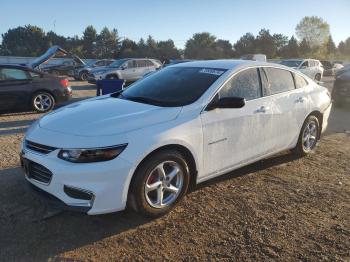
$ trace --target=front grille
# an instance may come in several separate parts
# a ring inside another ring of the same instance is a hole
[[[70,197],[76,199],[88,200],[92,200],[93,199],[93,195],[92,193],[85,190],[80,189],[71,187],[69,186],[64,185],[64,192]]]
[[[26,160],[25,167],[28,179],[32,179],[45,184],[49,184],[53,175],[52,172],[43,166],[39,164],[29,160]]]
[[[49,146],[43,145],[26,140],[25,143],[25,147],[30,150],[44,154],[47,154],[57,149],[57,148]]]

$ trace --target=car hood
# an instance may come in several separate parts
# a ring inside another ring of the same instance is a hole
[[[108,95],[79,102],[66,106],[54,111],[40,119],[39,124],[41,128],[56,132],[79,136],[100,136],[115,135],[146,127],[173,120],[177,117],[181,110],[181,107],[161,107],[140,103],[130,101],[112,97]]]
[[[61,48],[62,47],[56,45],[49,48],[44,54],[39,57],[38,57],[28,64],[28,68],[29,67],[33,69],[37,67],[46,62],[52,58],[57,54],[66,55],[71,55],[74,60],[75,61],[80,64],[85,65],[85,62],[81,60],[78,56],[71,54],[65,50]]]
[[[58,46],[52,46],[42,55],[39,57],[38,57],[28,64],[29,67],[34,69],[35,68],[52,58],[57,54],[60,53],[66,55],[68,54],[68,52]]]

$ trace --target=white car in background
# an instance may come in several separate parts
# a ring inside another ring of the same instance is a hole
[[[25,172],[25,178],[31,185],[61,207],[86,212],[91,215],[112,212],[125,209],[127,205],[147,216],[160,216],[172,209],[185,195],[189,187],[290,148],[301,156],[313,152],[322,132],[326,128],[331,106],[330,95],[326,89],[297,71],[277,64],[238,60],[214,60],[182,63],[167,67],[140,80],[121,92],[77,102],[56,110],[37,121],[27,132],[21,147],[21,162]]]
[[[317,80],[315,81],[320,81],[323,75],[324,69],[321,62],[319,60],[311,59],[288,59],[280,62],[280,64],[290,67],[297,70],[301,72],[312,79]]]

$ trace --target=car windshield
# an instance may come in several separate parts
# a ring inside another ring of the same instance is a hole
[[[188,67],[168,67],[148,76],[137,82],[136,82],[118,96],[120,98],[159,106],[168,107],[184,106],[193,103],[226,71],[225,69]]]
[[[112,67],[120,67],[127,61],[129,60],[127,59],[119,59],[115,61],[108,66]]]
[[[299,60],[285,60],[280,63],[280,64],[290,67],[298,67],[301,63],[303,61]]]

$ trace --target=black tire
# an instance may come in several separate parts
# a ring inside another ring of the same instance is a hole
[[[39,113],[45,113],[51,110],[52,110],[55,105],[55,99],[52,94],[51,94],[47,92],[41,91],[34,94],[31,100],[31,103],[32,109]],[[41,100],[42,102],[42,103],[40,102]],[[41,95],[41,99],[40,97]]]
[[[316,81],[320,81],[321,79],[321,73],[320,75],[319,73],[315,75],[315,79]]]
[[[120,78],[116,75],[112,74],[113,75],[108,75],[107,74],[106,79],[118,79]]]
[[[130,187],[128,199],[128,206],[132,208],[133,210],[142,214],[148,217],[158,217],[165,214],[175,207],[187,192],[189,186],[190,176],[189,166],[182,154],[174,150],[165,150],[156,153],[147,158],[138,168],[132,180]],[[181,189],[178,190],[178,193],[169,193],[162,185],[152,190],[146,194],[146,182],[148,186],[150,179],[154,176],[156,167],[165,163],[163,171],[168,167],[165,165],[169,164],[168,168],[172,168],[169,163],[176,163],[177,170],[180,170],[179,176],[176,176],[176,182],[173,178],[170,182],[168,178],[162,181],[156,180],[151,185],[158,183],[170,183],[179,182],[180,174],[182,177],[182,184]],[[155,193],[157,200],[158,198],[158,190],[163,191],[162,198],[166,203],[166,194],[169,194],[168,199],[173,194],[174,194],[172,201],[162,207],[156,207],[152,205],[159,205],[152,202],[150,194]]]
[[[82,72],[81,72],[79,76],[80,80],[85,81],[88,79],[88,72],[84,71]]]
[[[295,148],[291,150],[294,151],[292,152],[300,156],[305,156],[310,153],[314,152],[315,149],[320,136],[320,132],[321,132],[318,118],[314,115],[310,115],[304,122],[302,127],[298,138],[298,142]],[[314,134],[312,136],[315,136],[315,141],[311,140],[311,135],[310,136],[311,143],[307,146],[307,141],[306,143],[305,139],[308,127],[310,130],[310,126],[315,126],[316,130]]]

